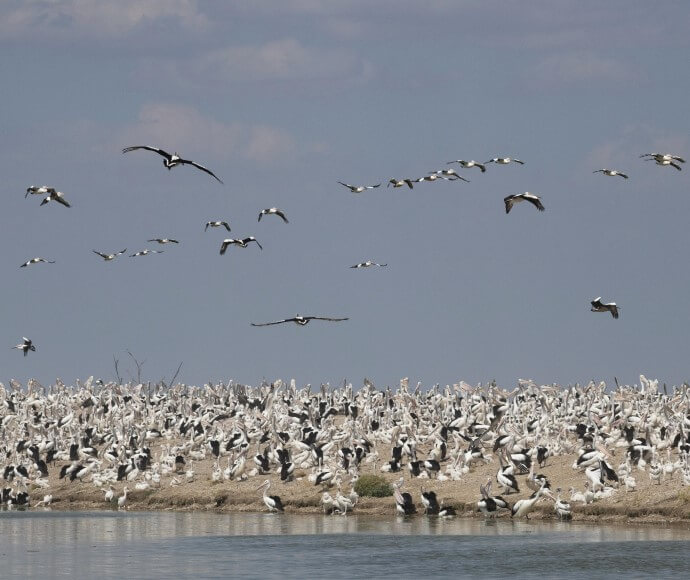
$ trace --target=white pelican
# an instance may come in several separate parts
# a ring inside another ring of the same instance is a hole
[[[388,265],[374,262],[370,260],[367,260],[367,261],[359,263],[349,267],[355,269],[372,267],[373,266],[381,267],[385,267]]]
[[[435,173],[413,180],[416,182],[434,182],[439,179],[447,181],[454,181],[458,180],[459,176],[453,177],[446,176]]]
[[[29,351],[36,351],[36,348],[31,339],[25,338],[27,337],[22,337],[23,343],[17,345],[11,348],[22,350],[25,357],[26,357]]]
[[[257,491],[263,488],[263,500],[265,504],[269,509],[270,512],[284,512],[284,507],[281,500],[279,496],[272,496],[268,495],[268,489],[270,488],[271,484],[270,480],[266,479],[261,485],[257,487]]]
[[[25,199],[29,195],[43,195],[51,193],[57,191],[53,188],[48,186],[31,186],[27,188],[25,195]]]
[[[513,158],[510,157],[498,158],[499,157],[488,160],[486,164],[490,163],[503,164],[516,163],[522,165],[524,164],[524,162],[520,160]]]
[[[457,160],[446,163],[448,164],[455,163],[459,163],[463,168],[467,168],[478,167],[482,173],[486,171],[485,165],[477,162],[473,160]]]
[[[561,488],[556,488],[557,495],[554,499],[552,495],[551,497],[554,501],[554,508],[556,513],[560,520],[568,520],[572,519],[572,513],[570,504],[568,502],[561,499]]]
[[[171,154],[159,148],[148,146],[131,146],[123,149],[122,154],[141,149],[155,152],[164,157],[164,165],[169,170],[178,165],[189,164],[205,172],[213,177],[222,184],[223,182],[215,174],[205,167],[193,161],[182,159],[177,153]]]
[[[256,327],[263,326],[277,325],[289,322],[293,322],[300,326],[304,326],[308,324],[311,320],[317,320],[332,321],[336,322],[350,320],[347,317],[343,318],[320,317],[318,316],[305,316],[297,315],[295,317],[267,323],[251,323],[251,325]]]
[[[272,208],[263,209],[260,213],[257,221],[261,221],[262,217],[265,215],[276,215],[282,219],[286,223],[288,223],[288,220],[283,211],[275,207],[270,207]]]
[[[531,495],[529,498],[519,500],[512,506],[511,513],[511,517],[524,517],[529,520],[528,515],[532,510],[546,489],[542,487]]]
[[[126,506],[127,497],[128,489],[126,485],[123,490],[123,495],[118,497],[117,501],[118,509],[120,510],[125,508]]]
[[[607,176],[619,176],[625,179],[628,179],[628,175],[621,172],[617,170],[607,169],[601,169],[593,171],[593,173],[601,173]]]
[[[92,250],[93,252],[101,257],[106,261],[110,261],[114,260],[117,256],[124,254],[127,250],[126,248],[121,251],[115,253],[109,254],[102,253],[95,250]]]
[[[247,248],[250,242],[254,242],[258,245],[260,249],[263,249],[260,243],[259,243],[254,236],[250,236],[242,239],[224,239],[221,246],[220,251],[220,255],[224,255],[229,245],[236,245],[242,248]]]
[[[607,303],[602,303],[600,296],[591,301],[591,312],[610,312],[614,319],[618,319],[619,315],[619,308],[615,302]]]
[[[46,263],[54,264],[56,262],[54,261],[47,260],[41,257],[35,257],[22,264],[20,267],[26,267],[32,264],[41,263],[41,262]]]
[[[349,189],[354,193],[361,193],[367,190],[377,188],[381,185],[380,183],[375,185],[360,186],[347,184],[343,182],[338,181],[338,183],[344,186]]]
[[[506,214],[508,214],[512,208],[514,204],[523,201],[527,201],[536,207],[540,211],[544,211],[545,209],[539,197],[529,192],[526,192],[521,194],[510,195],[504,198]]]
[[[445,169],[443,170],[438,170],[431,173],[433,174],[441,176],[441,175],[456,178],[453,180],[460,180],[466,182],[471,182],[467,179],[458,174],[454,169]]]

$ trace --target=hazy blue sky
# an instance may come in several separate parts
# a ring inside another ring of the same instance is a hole
[[[0,379],[113,378],[113,356],[119,358],[124,379],[135,370],[125,350],[144,360],[143,376],[153,380],[169,377],[182,360],[181,381],[235,380],[252,384],[281,377],[314,384],[371,378],[377,385],[396,384],[403,375],[430,384],[495,380],[508,387],[519,378],[565,383],[595,379],[635,381],[640,373],[674,384],[690,378],[690,162],[681,172],[639,159],[639,154],[660,151],[690,157],[690,6],[689,2],[588,1],[498,2],[446,0],[218,2],[198,0],[6,0],[0,4],[0,66],[3,74],[0,139],[4,202],[0,232],[2,284]],[[472,183],[421,183],[412,190],[384,187],[390,177],[420,177],[454,159],[486,160],[498,156],[515,156],[526,163],[461,171]],[[142,144],[178,152],[213,169],[226,185],[189,166],[166,171],[158,155],[143,151],[121,155],[122,147]],[[160,248],[146,239],[162,236],[181,240],[162,254],[104,262],[91,252]],[[206,221],[228,219],[234,237],[256,236],[263,246],[218,253],[225,231],[203,229]],[[350,316],[348,322],[254,328],[249,325],[297,315]],[[29,185],[52,185],[65,193],[72,209],[23,195]],[[544,213],[523,202],[506,216],[502,197],[527,190],[542,196]],[[620,320],[589,312],[589,301],[599,295],[622,306]],[[289,225],[270,215],[257,224],[259,210],[275,205],[287,212]],[[382,184],[380,188],[356,196],[337,183]],[[13,347],[25,335],[34,340],[38,350],[25,358]],[[351,270],[349,266],[368,259],[389,263],[386,269]],[[591,173],[605,166],[627,172],[629,180]],[[20,264],[37,255],[57,262],[19,269]]]

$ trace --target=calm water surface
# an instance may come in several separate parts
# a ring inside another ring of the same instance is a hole
[[[690,574],[690,528],[682,527],[593,526],[584,524],[466,520],[377,518],[366,516],[310,516],[255,514],[76,512],[0,512],[0,578],[30,577],[37,578],[160,578],[183,577],[206,578],[417,578],[423,576],[438,578],[499,577],[530,578],[687,578]]]

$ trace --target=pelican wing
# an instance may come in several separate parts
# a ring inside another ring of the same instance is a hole
[[[273,322],[263,323],[251,323],[251,326],[259,327],[266,326],[276,325],[294,321],[294,317],[290,319],[285,319]]]
[[[350,319],[346,317],[344,318],[318,317],[320,316],[308,316],[303,318],[305,318],[305,320],[315,320],[334,321],[345,321]]]
[[[223,185],[223,181],[219,178],[211,171],[207,168],[193,161],[181,159],[180,162],[182,164],[188,164],[193,166],[205,172],[213,177]]]
[[[137,150],[142,149],[150,151],[155,152],[169,160],[172,158],[172,155],[162,149],[150,146],[132,146],[123,148],[122,153],[126,153]]]

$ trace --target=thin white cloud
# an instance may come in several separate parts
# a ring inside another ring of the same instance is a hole
[[[579,51],[552,55],[545,58],[536,64],[532,70],[532,75],[536,80],[546,84],[574,84],[593,81],[601,81],[618,82],[634,80],[636,75],[632,69],[625,64],[609,57],[603,57],[590,52],[583,52]]]
[[[193,107],[183,105],[166,103],[151,103],[142,107],[137,122],[121,130],[117,136],[117,146],[148,145],[175,150],[184,155],[195,156],[207,156],[220,159],[241,158],[263,163],[299,154],[300,149],[294,138],[286,131],[280,128],[263,125],[249,125],[238,123],[225,123],[206,116]]]
[[[119,0],[112,2],[101,0],[9,0],[0,9],[0,34],[6,38],[47,37],[53,38],[92,37],[117,37],[151,24],[171,21],[183,28],[203,28],[207,23],[206,17],[198,11],[196,0]]]

